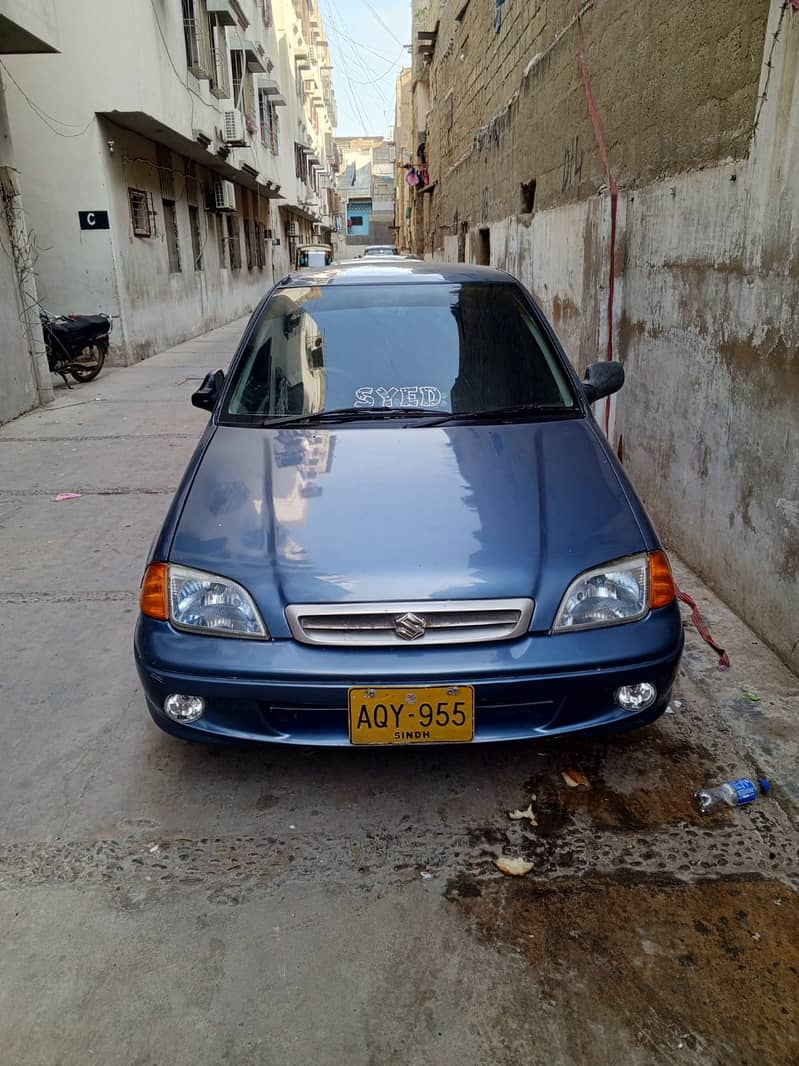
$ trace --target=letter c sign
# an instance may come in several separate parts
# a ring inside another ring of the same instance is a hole
[[[108,212],[103,210],[97,210],[93,211],[79,212],[79,221],[81,230],[95,230],[102,229],[107,230],[110,228]]]

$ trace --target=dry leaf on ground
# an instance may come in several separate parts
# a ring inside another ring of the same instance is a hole
[[[564,781],[568,786],[573,788],[580,787],[590,788],[590,782],[587,776],[580,770],[570,768],[562,773],[562,777]]]

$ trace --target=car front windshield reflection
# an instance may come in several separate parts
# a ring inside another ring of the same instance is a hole
[[[468,414],[523,405],[572,410],[576,404],[567,377],[544,333],[514,284],[392,284],[284,288],[268,304],[234,373],[221,421],[262,424],[267,418],[350,410],[376,414],[401,408]]]

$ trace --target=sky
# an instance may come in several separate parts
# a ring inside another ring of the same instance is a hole
[[[341,137],[371,135],[393,137],[395,86],[397,74],[403,66],[410,66],[411,55],[404,46],[411,44],[411,0],[319,0],[334,69],[333,75],[338,115],[337,135]]]

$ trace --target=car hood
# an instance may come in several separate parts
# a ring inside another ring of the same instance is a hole
[[[235,579],[253,594],[274,636],[289,635],[283,608],[291,603],[360,602],[532,596],[536,602],[533,629],[549,628],[567,584],[585,569],[647,548],[638,504],[592,421],[583,419],[491,426],[430,427],[387,425],[266,429],[219,426],[213,434],[200,463],[178,523],[169,556],[170,560]]]

